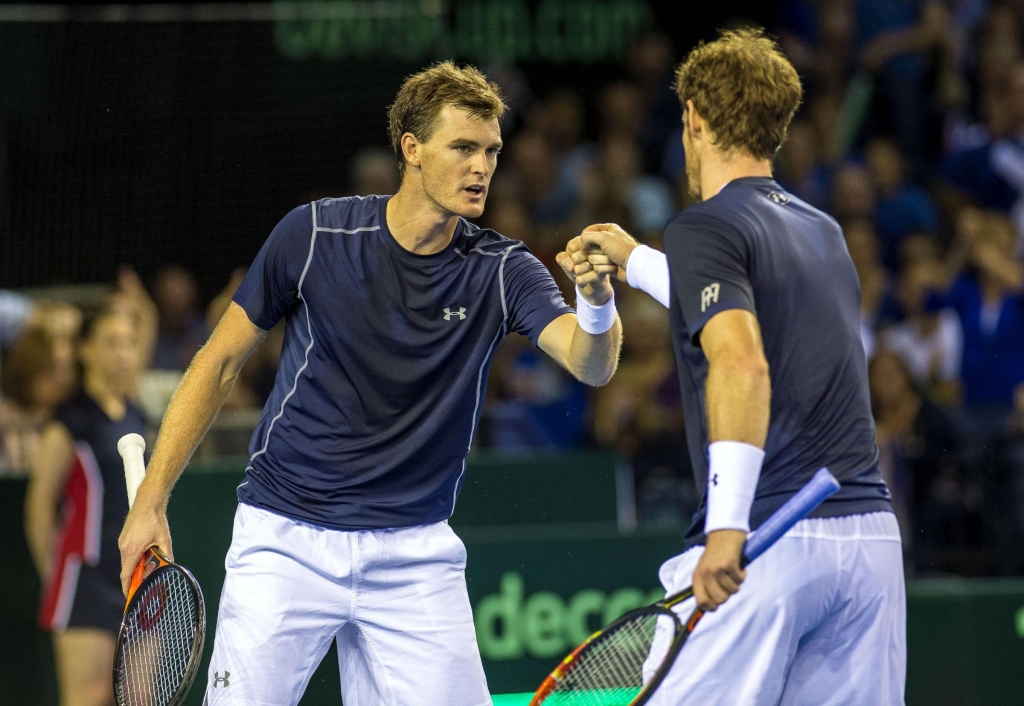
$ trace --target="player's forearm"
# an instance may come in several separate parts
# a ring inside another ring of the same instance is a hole
[[[601,334],[591,334],[583,330],[578,323],[574,329],[570,346],[570,360],[571,370],[577,379],[589,385],[602,386],[608,383],[616,371],[621,347],[622,333],[621,321],[616,315],[616,320],[610,329]]]
[[[707,385],[707,408],[710,444],[708,450],[709,472],[706,500],[705,532],[709,534],[721,530],[749,531],[750,509],[756,494],[764,453],[770,410],[770,382],[767,365],[762,359],[727,359],[710,364]]]
[[[711,442],[723,440],[738,441],[762,448],[766,439],[769,421],[771,388],[767,363],[762,359],[753,358],[749,359],[727,359],[710,363],[706,386],[709,438]]]
[[[181,382],[165,414],[153,454],[147,469],[147,475],[137,494],[136,505],[165,507],[171,490],[200,442],[208,430],[233,386],[240,368],[232,365],[230,360],[213,354],[205,347],[196,356]]]

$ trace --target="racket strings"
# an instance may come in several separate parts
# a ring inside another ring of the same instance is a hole
[[[658,614],[653,612],[640,615],[622,624],[597,639],[580,654],[544,702],[545,706],[628,706],[640,693],[644,684],[644,664],[650,654],[656,630]]]
[[[166,570],[144,587],[143,593],[126,618],[126,627],[119,657],[121,662],[117,683],[120,698],[118,702],[124,706],[167,706],[174,697],[187,673],[199,622],[195,597],[188,579],[178,570]]]

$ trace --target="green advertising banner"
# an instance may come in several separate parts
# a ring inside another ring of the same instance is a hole
[[[621,534],[616,524],[613,496],[616,462],[608,457],[571,458],[506,461],[483,458],[469,468],[465,493],[452,523],[468,548],[467,583],[488,681],[493,695],[531,692],[562,655],[600,625],[637,606],[656,600],[662,594],[656,573],[661,563],[680,550],[679,532]],[[908,706],[1004,706],[1024,703],[1024,579],[934,579],[908,581]],[[52,656],[47,636],[35,629],[34,618],[39,589],[22,536],[23,481],[0,481],[0,560],[6,568],[0,589],[0,703],[30,706],[56,704]],[[177,558],[192,569],[205,591],[210,628],[206,660],[211,650],[225,554],[229,543],[241,467],[230,462],[185,473],[174,492],[169,511]],[[593,504],[562,504],[572,521],[563,521],[558,502],[537,501],[543,512],[530,523],[515,524],[509,504],[528,505],[520,491],[546,496],[546,489],[559,485],[558,474],[593,474]],[[333,648],[312,678],[303,705],[341,704],[337,660]],[[462,502],[475,523],[494,517],[496,524],[459,525]],[[187,704],[200,705],[204,668]],[[512,696],[496,698],[495,705],[508,706],[526,701]],[[494,513],[484,511],[490,502]]]
[[[548,538],[527,538],[510,534],[500,541],[475,541],[472,530],[460,530],[468,549],[467,583],[474,612],[478,641],[492,693],[523,691],[537,686],[559,659],[598,628],[635,608],[664,597],[656,574],[661,562],[679,551],[678,537],[661,535],[622,537],[612,529],[591,529],[586,538],[553,535]]]
[[[641,0],[463,0],[445,4],[437,0],[387,0],[370,3],[355,0],[331,0],[314,6],[279,4],[274,25],[275,44],[280,54],[294,61],[313,59],[336,61],[348,58],[385,57],[417,61],[430,57],[452,57],[472,61],[500,60],[512,63],[526,61],[595,63],[621,60],[636,38],[653,24],[653,13],[648,3]]]

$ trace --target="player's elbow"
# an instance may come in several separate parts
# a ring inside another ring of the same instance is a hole
[[[597,361],[592,361],[591,364],[583,366],[579,370],[574,371],[574,375],[580,382],[595,387],[601,387],[609,383],[617,370],[618,362],[618,350],[616,347],[614,350],[610,350],[606,356]]]
[[[608,384],[612,378],[615,372],[617,366],[613,364],[604,369],[598,370],[586,371],[576,375],[577,379],[585,384],[595,387],[601,387]]]

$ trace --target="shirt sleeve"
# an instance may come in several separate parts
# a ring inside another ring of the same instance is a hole
[[[717,314],[730,309],[744,309],[756,315],[753,290],[748,271],[748,252],[738,230],[716,219],[696,214],[687,214],[669,223],[665,230],[664,245],[669,267],[672,304],[679,307],[692,342],[697,346],[700,332],[709,320]]]
[[[565,301],[550,272],[525,246],[519,245],[511,249],[503,266],[504,301],[510,330],[525,335],[536,347],[541,333],[555,318],[574,311]]]
[[[232,298],[238,305],[242,307],[253,324],[264,330],[272,329],[298,301],[298,286],[310,252],[312,239],[312,221],[311,206],[307,204],[293,210],[280,221],[264,244]]]

